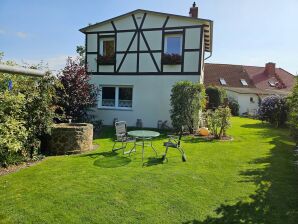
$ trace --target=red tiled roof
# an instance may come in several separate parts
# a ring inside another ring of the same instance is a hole
[[[226,87],[241,87],[254,88],[255,86],[245,70],[244,69],[242,65],[217,64],[206,63],[205,66],[204,72],[205,74],[204,78],[204,82],[206,86],[211,85],[221,85],[220,80],[220,78],[226,79],[225,80],[227,84]],[[248,86],[243,86],[240,80],[242,79],[246,80]]]
[[[205,71],[204,82],[206,86],[210,85],[214,85],[221,86],[219,79],[224,78],[227,83],[226,87],[256,88],[264,90],[270,89],[273,90],[279,89],[278,88],[270,86],[269,81],[272,81],[273,83],[280,82],[286,87],[281,89],[287,92],[291,90],[295,84],[295,76],[284,70],[285,69],[277,68],[275,69],[276,75],[271,75],[271,76],[264,72],[266,67],[249,66],[239,65],[223,64],[219,64],[207,63],[205,65]],[[243,86],[240,81],[240,79],[245,79],[249,86]]]

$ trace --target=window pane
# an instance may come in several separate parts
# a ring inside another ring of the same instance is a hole
[[[132,88],[123,87],[119,87],[119,107],[132,107]]]
[[[115,52],[114,45],[114,40],[105,40],[107,41],[103,41],[103,55],[106,56],[113,56]]]
[[[167,37],[167,52],[165,53],[172,54],[177,54],[181,55],[181,37]]]
[[[103,87],[102,90],[102,106],[106,106],[115,107],[115,87]]]

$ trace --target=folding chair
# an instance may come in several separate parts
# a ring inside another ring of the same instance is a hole
[[[170,135],[168,136],[169,138],[168,142],[164,142],[164,145],[166,148],[165,154],[162,156],[162,160],[164,161],[169,160],[166,158],[167,154],[169,148],[176,148],[181,153],[182,157],[182,161],[185,162],[186,162],[186,155],[184,151],[181,146],[181,140],[183,133],[183,131],[181,131],[179,135],[179,136]]]
[[[133,151],[135,151],[135,144],[136,140],[127,136],[127,125],[125,121],[118,121],[120,122],[115,122],[116,137],[114,141],[114,144],[112,150],[113,152],[121,149],[123,150],[123,154],[125,154],[129,153]],[[124,151],[127,145],[127,143],[131,143],[129,142],[133,142],[134,144],[133,148],[127,152]],[[121,147],[117,148],[115,148],[115,147],[117,143],[121,143]]]

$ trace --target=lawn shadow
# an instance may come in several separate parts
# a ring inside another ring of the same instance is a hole
[[[114,151],[107,151],[109,152],[104,152],[92,153],[79,156],[82,157],[88,157],[92,159],[96,159],[93,163],[94,166],[96,166],[104,168],[114,168],[123,166],[128,165],[131,161],[131,159],[127,157],[125,157]]]
[[[191,137],[183,138],[182,141],[186,143],[215,143],[216,141],[216,140],[208,138],[200,137],[201,136],[197,136],[195,137]]]
[[[163,162],[162,158],[150,157],[149,157],[147,162],[144,163],[143,166],[148,166],[146,167],[153,166],[163,164]]]
[[[232,205],[228,203],[220,205],[215,211],[217,217],[209,216],[203,221],[194,220],[183,222],[186,223],[209,224],[221,223],[219,224],[244,223],[262,223],[266,224],[283,223],[291,223],[296,224],[298,219],[298,170],[294,162],[298,160],[298,156],[294,152],[294,144],[289,143],[287,133],[279,132],[284,137],[276,136],[277,132],[269,128],[265,128],[264,124],[259,124],[257,125],[245,125],[248,129],[249,127],[258,128],[262,128],[259,133],[265,137],[273,136],[273,140],[269,143],[273,146],[268,156],[250,161],[251,164],[255,164],[261,166],[263,168],[250,169],[242,171],[240,174],[243,178],[245,182],[253,182],[257,188],[256,192],[249,196],[249,202],[241,200]]]

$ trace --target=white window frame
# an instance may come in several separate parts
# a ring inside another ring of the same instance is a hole
[[[102,88],[105,87],[111,87],[115,88],[115,106],[102,106],[102,94],[99,94],[98,99],[98,108],[101,109],[107,109],[124,110],[132,110],[134,102],[134,90],[133,86],[127,86],[121,85],[117,86],[113,85],[103,85],[101,86],[100,87],[100,91],[102,91]],[[130,107],[119,107],[119,88],[131,88],[132,90],[132,106]]]
[[[168,49],[168,44],[167,46],[168,40],[168,38],[171,37],[179,37],[180,39],[180,51],[179,55],[182,56],[182,53],[183,49],[182,51],[183,45],[182,47],[183,39],[183,35],[181,34],[166,34],[165,32],[165,44],[164,53],[167,53]]]

